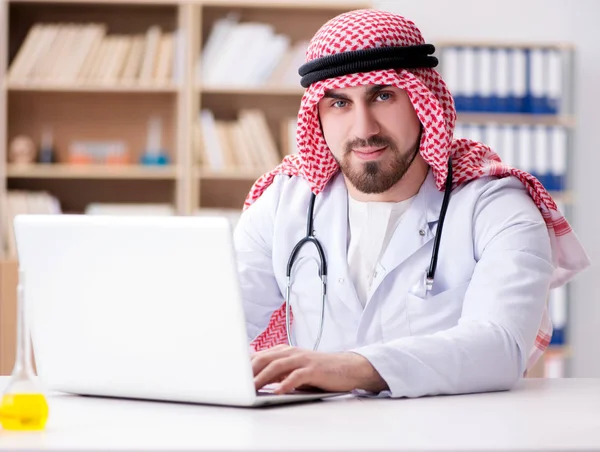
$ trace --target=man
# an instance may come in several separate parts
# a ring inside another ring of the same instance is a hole
[[[452,138],[456,115],[451,94],[434,68],[437,61],[414,24],[400,16],[372,9],[344,13],[325,24],[310,41],[305,64],[299,70],[305,90],[298,116],[298,156],[287,157],[280,166],[257,181],[247,199],[246,207],[234,234],[249,336],[253,349],[252,361],[256,387],[279,382],[278,393],[309,386],[327,390],[400,397],[510,389],[550,343],[551,330],[546,305],[549,288],[559,286],[588,265],[587,255],[547,192],[530,174],[502,165],[496,154],[483,144]]]

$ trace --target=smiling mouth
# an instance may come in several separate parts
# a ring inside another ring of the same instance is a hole
[[[364,151],[362,152],[357,150],[353,150],[353,152],[359,159],[367,161],[374,160],[378,158],[384,153],[388,146],[384,146],[384,147],[371,151]]]

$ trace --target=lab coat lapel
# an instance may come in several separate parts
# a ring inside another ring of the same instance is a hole
[[[433,239],[435,235],[434,229],[438,221],[444,194],[437,189],[432,172],[430,170],[418,192],[394,233],[386,250],[380,262],[383,271],[388,274],[405,261],[423,246]],[[371,293],[376,289],[374,283]]]

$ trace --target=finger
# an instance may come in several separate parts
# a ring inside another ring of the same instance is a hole
[[[278,350],[292,348],[290,345],[286,344],[279,344],[270,348],[270,350]]]
[[[267,352],[278,351],[292,348],[290,345],[286,344],[279,344],[272,347],[259,351],[259,353],[263,353]]]
[[[277,394],[284,394],[292,392],[296,389],[301,387],[305,385],[310,386],[312,385],[310,383],[313,376],[313,372],[309,368],[303,367],[304,368],[299,368],[290,373],[279,385],[274,391]]]
[[[264,350],[260,350],[255,352],[251,354],[251,358],[254,359],[258,358],[264,355],[279,351],[294,348],[290,346],[285,344],[281,344]]]
[[[261,352],[251,358],[252,371],[254,376],[258,375],[262,370],[272,362],[276,360],[284,358],[297,352],[293,348],[289,347],[276,350]]]
[[[291,352],[287,350],[280,350],[278,351],[274,351],[262,352],[258,354],[251,357],[251,364],[254,376],[260,372],[260,371],[274,360],[279,359],[283,357],[290,356]]]
[[[260,372],[255,376],[254,380],[256,389],[259,389],[268,384],[278,382],[284,377],[297,369],[302,367],[304,360],[301,355],[292,355],[294,356],[289,356],[278,359],[271,362]]]

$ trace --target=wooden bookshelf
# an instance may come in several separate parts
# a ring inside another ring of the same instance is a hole
[[[0,206],[5,212],[6,190],[46,191],[57,197],[64,211],[81,212],[92,202],[116,202],[169,203],[178,213],[185,214],[191,211],[189,172],[183,169],[190,166],[190,131],[186,109],[193,91],[186,55],[176,53],[182,42],[189,41],[193,5],[177,1],[107,1],[65,0],[9,1],[0,2],[0,177],[3,182],[0,191]],[[38,29],[46,25],[45,34],[52,26],[57,40],[53,41],[58,56],[72,55],[87,51],[78,63],[64,59],[49,67],[47,53],[29,54],[39,66],[35,77],[19,77],[10,71],[34,27]],[[12,138],[23,135],[32,139],[39,151],[42,132],[51,129],[57,164],[13,164],[8,151]],[[72,143],[97,143],[103,141],[122,143],[126,152],[125,165],[105,164],[95,154],[91,164],[71,164]],[[160,119],[160,143],[169,164],[152,166],[139,164],[147,148],[150,119]],[[152,63],[148,64],[148,79],[142,79],[145,47],[138,45],[139,59],[134,77],[125,77],[126,55],[131,58],[134,38],[148,44],[150,29],[157,29]],[[91,26],[103,26],[102,42],[113,39],[112,47],[107,46],[100,60],[99,42],[91,41]],[[120,64],[118,72],[98,72],[115,60],[114,54],[119,52],[122,59],[112,65]],[[85,49],[76,46],[85,39],[99,46]],[[65,71],[80,63],[79,76]],[[94,50],[99,53],[94,64],[87,62]],[[81,75],[86,64],[90,65],[85,78]],[[51,69],[40,73],[42,67]]]

